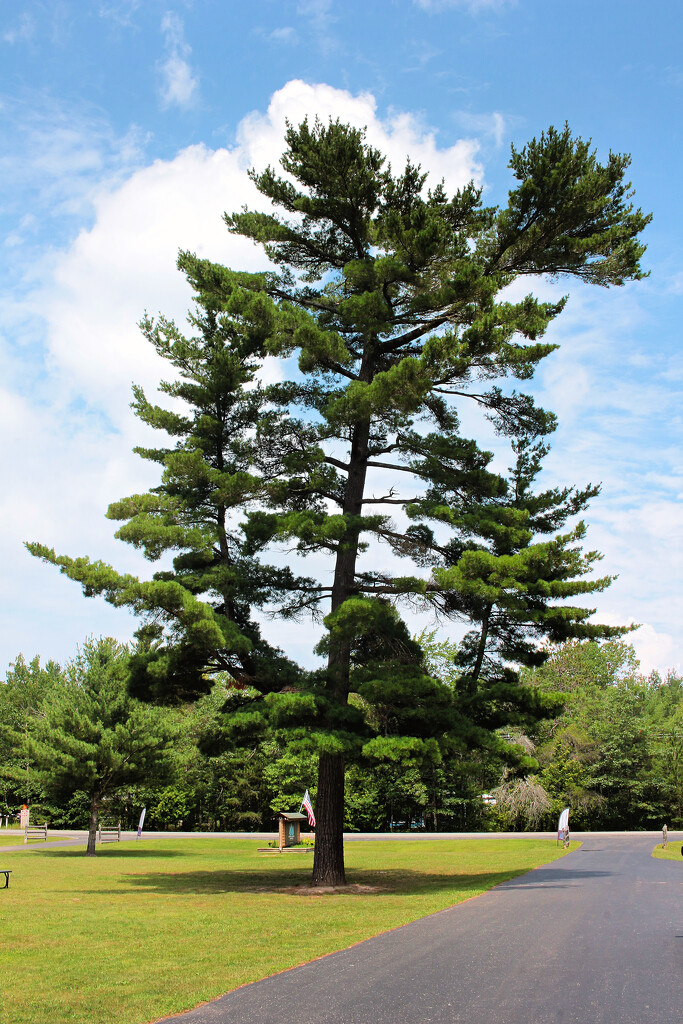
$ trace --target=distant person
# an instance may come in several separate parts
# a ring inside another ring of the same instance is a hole
[[[663,825],[662,832],[663,846],[665,849],[667,845],[668,835],[668,828],[666,824]]]
[[[568,825],[564,830],[563,837],[563,848],[568,848],[570,844],[569,831]]]

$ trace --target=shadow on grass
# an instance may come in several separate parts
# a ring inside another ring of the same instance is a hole
[[[536,872],[530,874],[511,871],[496,871],[473,874],[434,874],[402,869],[372,870],[354,869],[346,873],[349,887],[330,890],[311,887],[308,872],[279,871],[275,878],[273,872],[228,870],[163,873],[158,872],[125,876],[126,890],[130,893],[130,887],[149,893],[180,896],[205,894],[246,893],[268,895],[315,897],[341,896],[347,898],[379,898],[397,895],[416,896],[452,892],[455,899],[460,894],[474,893],[489,889],[501,883],[515,880],[520,887],[537,886],[547,888],[565,887],[574,878],[601,877],[611,872],[553,872],[542,881]],[[123,895],[122,890],[99,890],[100,894]]]
[[[124,847],[116,848],[112,847],[105,850],[98,849],[94,859],[103,858],[122,860],[146,858],[151,859],[157,858],[162,859],[180,857],[186,858],[194,855],[186,850],[152,849],[147,849],[143,847]],[[42,851],[44,856],[51,859],[85,857],[85,842],[79,847],[72,846],[68,848]]]
[[[437,875],[403,870],[389,870],[384,871],[356,870],[347,873],[348,886],[326,891],[312,888],[309,883],[310,871],[295,872],[287,870],[278,872],[275,878],[273,872],[223,870],[174,873],[148,873],[144,875],[127,875],[126,882],[131,886],[149,893],[179,896],[205,894],[245,893],[290,897],[298,895],[305,897],[337,895],[350,898],[367,897],[375,898],[396,895],[421,895],[449,890],[460,891],[468,890],[479,891],[511,878],[511,872],[495,872],[472,875],[468,874]],[[121,890],[112,890],[112,894],[121,894]]]

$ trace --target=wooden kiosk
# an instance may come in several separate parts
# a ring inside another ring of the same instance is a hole
[[[308,815],[298,812],[277,812],[275,819],[278,823],[278,835],[276,843],[271,843],[268,847],[258,848],[257,852],[270,854],[287,852],[296,853],[305,853],[314,851],[313,845],[299,846],[301,823],[308,821]]]
[[[308,820],[306,814],[298,812],[278,812],[276,819],[278,822],[278,845],[280,849],[284,849],[296,846],[300,841],[300,833],[301,823]]]

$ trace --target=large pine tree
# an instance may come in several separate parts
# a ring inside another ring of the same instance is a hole
[[[503,658],[530,647],[522,634],[530,622],[535,636],[585,629],[585,610],[558,611],[557,600],[582,590],[570,582],[590,569],[591,556],[570,555],[571,534],[526,556],[541,511],[504,501],[507,484],[489,470],[489,456],[461,434],[457,409],[474,400],[503,435],[536,440],[555,425],[528,395],[503,385],[506,378],[528,379],[554,347],[541,337],[564,306],[527,296],[516,303],[499,293],[521,276],[568,275],[606,287],[642,277],[640,232],[649,219],[631,205],[626,156],[610,154],[605,164],[568,130],[550,130],[510,157],[515,183],[504,209],[482,206],[481,191],[470,184],[450,198],[440,185],[426,192],[424,173],[410,163],[396,176],[360,131],[339,122],[304,124],[287,129],[282,169],[251,173],[256,186],[277,208],[273,214],[245,211],[225,217],[230,230],[262,244],[275,270],[246,275],[182,253],[180,265],[196,288],[199,336],[188,342],[167,321],[143,326],[149,338],[179,368],[185,384],[164,386],[193,410],[188,417],[174,416],[136,397],[138,415],[178,437],[176,448],[141,453],[164,464],[161,487],[112,506],[109,515],[126,521],[118,536],[143,548],[151,559],[176,548],[175,566],[148,583],[121,576],[102,564],[57,555],[40,544],[29,548],[93,592],[153,619],[141,641],[134,685],[153,694],[195,692],[212,668],[227,668],[245,688],[229,708],[234,735],[247,735],[267,724],[318,750],[319,766],[314,881],[333,885],[344,882],[342,835],[344,764],[377,734],[369,706],[390,707],[394,743],[444,738],[456,727],[459,710],[451,688],[431,678],[395,607],[401,599],[471,617],[483,640],[465,673],[478,680],[489,640],[495,635]],[[305,674],[263,643],[250,609],[267,603],[288,615],[322,604],[327,632],[318,649],[328,662],[325,671]],[[325,553],[332,559],[330,585],[262,564],[262,553],[272,544],[294,543],[301,554]],[[288,357],[297,354],[299,371],[279,387],[257,388],[254,363],[267,355]],[[412,560],[408,576],[378,568],[377,542]],[[532,584],[526,604],[518,603],[499,577],[504,558],[516,580]],[[215,377],[214,337],[232,374],[212,392],[205,383]],[[447,549],[426,521],[455,526],[461,539]],[[390,519],[395,506],[414,516],[412,529]],[[495,631],[486,605],[507,610]],[[503,638],[503,619],[514,626],[509,644]],[[482,544],[461,543],[468,529]],[[553,525],[553,499],[548,501],[547,524]],[[485,560],[496,558],[498,569],[491,575]],[[418,494],[394,487],[400,478]],[[475,595],[465,562],[481,590]]]

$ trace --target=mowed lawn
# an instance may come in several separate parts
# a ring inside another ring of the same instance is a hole
[[[505,880],[563,855],[555,841],[524,839],[353,842],[346,844],[347,875],[352,890],[313,894],[307,889],[313,854],[257,854],[258,841],[216,839],[167,839],[111,844],[99,848],[95,858],[85,858],[82,847],[1,854],[0,868],[13,869],[9,891],[0,891],[0,975],[4,980],[0,1019],[15,1024],[63,1024],[139,1024],[192,1007],[238,986],[307,961],[475,896]]]
[[[652,855],[657,858],[664,859],[671,859],[679,862],[683,867],[683,847],[680,838],[676,839],[670,839],[665,849],[661,843],[655,848]]]

